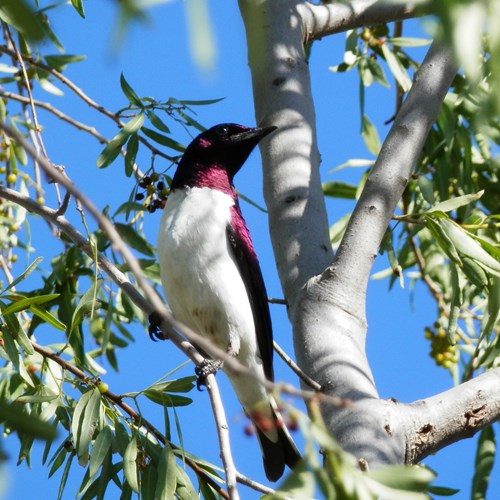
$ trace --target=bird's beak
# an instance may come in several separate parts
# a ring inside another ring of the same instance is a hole
[[[256,144],[262,139],[269,134],[279,128],[275,126],[267,126],[269,127],[255,128],[231,136],[231,142],[240,143],[250,141]]]

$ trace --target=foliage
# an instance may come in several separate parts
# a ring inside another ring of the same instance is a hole
[[[100,255],[104,255],[134,283],[128,264],[119,259],[102,229],[90,229],[82,210],[83,242],[64,230],[61,236],[63,249],[50,263],[38,287],[31,286],[30,275],[42,262],[36,258],[19,276],[9,274],[20,253],[31,254],[29,227],[33,216],[23,204],[2,197],[0,208],[1,263],[6,280],[0,287],[0,358],[0,419],[6,439],[16,433],[21,440],[18,462],[29,462],[34,439],[46,440],[43,462],[49,469],[49,477],[63,469],[58,497],[62,499],[66,482],[76,462],[86,470],[77,495],[85,499],[103,496],[113,482],[125,499],[137,493],[144,497],[193,498],[200,492],[205,498],[219,498],[223,479],[218,467],[192,455],[171,437],[175,432],[182,437],[175,408],[192,403],[186,394],[194,388],[193,377],[173,378],[174,370],[148,388],[118,396],[110,391],[102,376],[101,358],[118,371],[120,352],[135,340],[129,328],[136,322],[146,323],[146,313],[106,274],[101,274]],[[498,186],[500,129],[497,117],[499,93],[493,91],[498,81],[499,27],[494,25],[496,2],[440,2],[444,31],[457,43],[457,51],[464,59],[465,72],[457,77],[428,139],[414,177],[410,181],[381,249],[391,266],[373,278],[387,278],[390,284],[423,281],[437,302],[436,322],[425,331],[436,363],[450,371],[457,383],[498,365],[500,354],[498,314],[500,309],[500,210]],[[196,119],[195,107],[213,104],[216,100],[196,101],[142,97],[123,74],[119,84],[127,105],[114,113],[92,101],[65,77],[66,66],[80,62],[84,56],[67,54],[49,22],[50,9],[35,10],[29,1],[8,1],[0,7],[4,37],[1,52],[0,120],[43,149],[43,135],[38,128],[31,90],[35,84],[55,96],[67,87],[115,126],[111,139],[68,116],[63,119],[104,143],[95,165],[103,170],[123,158],[123,176],[137,180],[133,190],[120,206],[104,208],[124,242],[137,253],[143,274],[156,285],[160,280],[153,247],[140,229],[146,213],[162,207],[171,177],[157,166],[158,157],[173,165],[185,147],[170,133],[174,122],[194,133],[205,128]],[[435,474],[422,468],[376,471],[364,474],[326,432],[316,411],[311,407],[312,421],[290,408],[307,440],[305,460],[269,498],[312,496],[319,490],[327,498],[421,498],[425,492],[452,494],[452,490],[428,487]],[[344,59],[332,70],[342,72],[357,68],[360,80],[360,129],[369,152],[376,156],[381,146],[378,132],[365,113],[365,89],[376,82],[388,88],[391,73],[400,97],[411,88],[411,74],[419,65],[409,54],[409,48],[425,45],[426,41],[402,37],[400,26],[383,26],[348,31]],[[47,187],[21,144],[2,132],[0,173],[5,187],[44,206]],[[478,499],[485,493],[496,447],[492,428],[483,430],[477,451],[474,493]],[[357,200],[367,174],[357,186],[333,181],[324,184],[324,195]],[[130,20],[145,15],[140,0],[121,1],[118,35]],[[139,410],[146,399],[164,408],[165,429],[156,429]],[[204,22],[190,1],[191,23],[204,38],[194,41],[194,51],[212,50]],[[45,328],[60,332],[60,341],[44,346],[36,344],[35,335]],[[489,11],[490,37],[484,41],[470,26],[484,21]],[[330,236],[335,247],[345,228],[346,217],[333,224]],[[483,65],[473,66],[468,41],[481,51]],[[141,150],[149,151],[152,161],[143,171],[137,163]],[[372,166],[372,160],[349,160],[344,166]],[[76,13],[84,18],[84,2],[71,0]],[[327,461],[323,468],[316,450],[318,443]],[[470,20],[458,30],[457,17]],[[67,200],[62,200],[59,215],[64,215]],[[66,116],[50,104],[47,111]],[[465,31],[475,39],[460,39]],[[55,220],[46,219],[55,232]]]

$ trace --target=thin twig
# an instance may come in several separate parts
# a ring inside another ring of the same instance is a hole
[[[273,345],[274,349],[277,353],[283,360],[296,374],[299,378],[315,391],[319,392],[322,390],[322,386],[306,374],[301,369],[283,349],[279,345],[276,341],[273,341]]]
[[[112,120],[121,128],[123,128],[124,124],[116,114],[106,109],[104,106],[100,105],[88,96],[77,86],[63,74],[51,67],[31,57],[23,56],[23,60],[32,66],[36,67],[45,71],[55,77],[65,85],[87,104],[94,109],[103,114]],[[149,149],[154,155],[162,157],[176,164],[178,158],[168,155],[154,146],[145,137],[137,135],[139,141]],[[0,46],[0,51],[13,56],[13,52],[8,48],[4,46]]]
[[[33,104],[37,107],[45,110],[56,116],[58,118],[68,123],[78,129],[86,132],[93,136],[102,144],[108,144],[108,139],[99,133],[95,128],[82,123],[72,118],[50,104],[50,103],[37,100],[32,100]],[[0,97],[16,101],[27,104],[29,103],[29,99],[21,95],[0,89]]]

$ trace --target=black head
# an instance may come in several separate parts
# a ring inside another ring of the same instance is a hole
[[[274,126],[259,128],[250,128],[235,124],[219,124],[205,131],[196,137],[188,146],[180,162],[172,184],[173,189],[185,186],[205,186],[218,188],[218,186],[211,186],[211,181],[217,185],[224,180],[231,185],[234,176],[242,166],[252,151],[261,139],[278,128]]]

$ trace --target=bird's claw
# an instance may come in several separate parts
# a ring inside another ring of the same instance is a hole
[[[148,319],[149,321],[149,325],[148,330],[151,340],[156,341],[161,340],[165,340],[165,337],[161,329],[161,325],[162,319],[160,314],[156,310],[150,314]]]
[[[201,363],[195,367],[195,373],[197,376],[197,381],[196,385],[198,390],[201,391],[201,387],[207,385],[206,379],[209,374],[214,374],[222,367],[223,363],[219,360],[214,360],[206,359]]]

